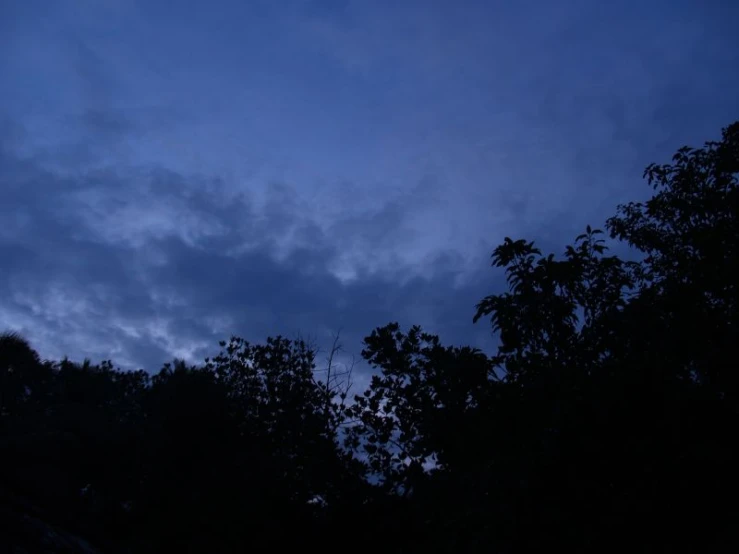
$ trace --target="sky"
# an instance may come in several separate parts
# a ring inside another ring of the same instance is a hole
[[[720,129],[739,117],[739,39],[735,31],[739,5],[719,0],[562,1],[362,0],[223,0],[166,2],[162,0],[0,0],[0,328],[23,333],[44,358],[111,359],[122,368],[156,371],[174,356],[195,362],[218,352],[218,341],[234,334],[259,343],[270,335],[303,336],[326,348],[339,330],[347,355],[360,355],[362,338],[385,323],[418,324],[447,342],[490,350],[496,342],[485,321],[472,325],[475,304],[485,295],[504,290],[503,273],[490,266],[490,253],[505,237],[534,239],[544,250],[559,253],[588,223],[600,228],[619,203],[649,197],[641,172],[650,162],[666,162],[679,146],[720,138]]]

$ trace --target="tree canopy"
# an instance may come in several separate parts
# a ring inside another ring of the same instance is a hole
[[[650,165],[643,174],[654,193],[649,200],[620,205],[602,230],[588,226],[560,256],[542,252],[532,240],[507,238],[492,253],[492,265],[505,273],[508,288],[479,300],[473,321],[487,321],[500,344],[492,357],[470,346],[444,346],[438,336],[393,321],[366,336],[362,356],[374,372],[367,389],[349,394],[350,374],[334,366],[335,343],[326,367],[318,367],[316,349],[304,341],[277,336],[257,345],[233,336],[217,355],[193,366],[176,359],[155,373],[121,371],[110,360],[101,363],[43,360],[25,338],[10,332],[0,335],[0,515],[4,545],[14,552],[236,552],[297,547],[325,552],[352,549],[385,552],[528,552],[561,547],[567,551],[728,551],[738,545],[739,450],[734,443],[739,419],[739,374],[736,361],[737,332],[739,121],[722,130],[722,140],[679,149],[669,164]],[[620,240],[631,248],[628,260],[609,253],[609,245]]]

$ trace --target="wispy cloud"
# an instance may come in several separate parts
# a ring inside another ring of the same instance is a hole
[[[470,325],[474,302],[501,282],[488,266],[489,251],[506,235],[533,237],[557,250],[587,223],[599,224],[620,202],[647,194],[639,178],[645,164],[663,159],[680,145],[710,138],[738,114],[739,48],[730,22],[738,10],[723,3],[623,2],[613,6],[588,2],[498,4],[487,2],[368,2],[321,0],[195,3],[174,12],[163,1],[41,2],[3,3],[0,23],[0,149],[0,256],[0,325],[25,330],[45,355],[111,356],[124,365],[152,367],[172,356],[198,357],[231,332],[258,339],[269,333],[327,333],[344,326],[347,345],[357,352],[361,336],[390,320],[426,324],[454,341],[490,345],[487,329]]]

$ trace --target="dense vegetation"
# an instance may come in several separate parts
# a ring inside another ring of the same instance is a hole
[[[155,374],[118,371],[113,365],[41,360],[24,338],[8,332],[0,337],[0,493],[6,545],[36,549],[20,523],[30,510],[50,524],[82,537],[102,552],[231,552],[277,550],[293,545],[322,552],[352,549],[382,552],[520,552],[562,547],[567,551],[671,552],[675,550],[722,551],[738,546],[739,449],[735,448],[739,400],[737,291],[739,251],[739,121],[724,129],[721,141],[679,150],[669,164],[648,166],[644,176],[655,191],[649,201],[621,206],[605,226],[612,239],[628,243],[636,254],[629,261],[609,254],[602,231],[588,227],[560,257],[542,254],[531,241],[506,239],[493,253],[493,264],[507,272],[508,291],[481,299],[474,318],[490,321],[501,342],[494,357],[468,347],[448,347],[418,327],[403,329],[395,322],[370,333],[361,356],[377,371],[367,389],[347,398],[348,375],[333,364],[318,373],[315,350],[305,342],[277,337],[255,345],[237,338],[221,343],[221,354],[195,367],[176,360]]]

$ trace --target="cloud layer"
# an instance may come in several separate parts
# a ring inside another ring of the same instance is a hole
[[[739,11],[722,3],[624,2],[612,7],[585,2],[526,2],[503,8],[492,3],[315,1],[194,3],[173,13],[164,2],[126,0],[51,2],[33,1],[0,7],[0,218],[0,326],[24,331],[44,356],[111,357],[122,366],[154,368],[174,355],[195,360],[213,352],[218,340],[234,333],[256,341],[274,333],[312,335],[322,344],[340,327],[349,351],[359,352],[361,336],[389,321],[424,324],[448,340],[488,348],[493,344],[485,326],[470,324],[475,301],[501,286],[501,275],[488,268],[489,251],[506,235],[533,237],[556,251],[588,222],[599,226],[618,203],[648,194],[639,177],[645,164],[666,159],[679,146],[716,137],[721,127],[739,116],[739,44],[729,23]]]

